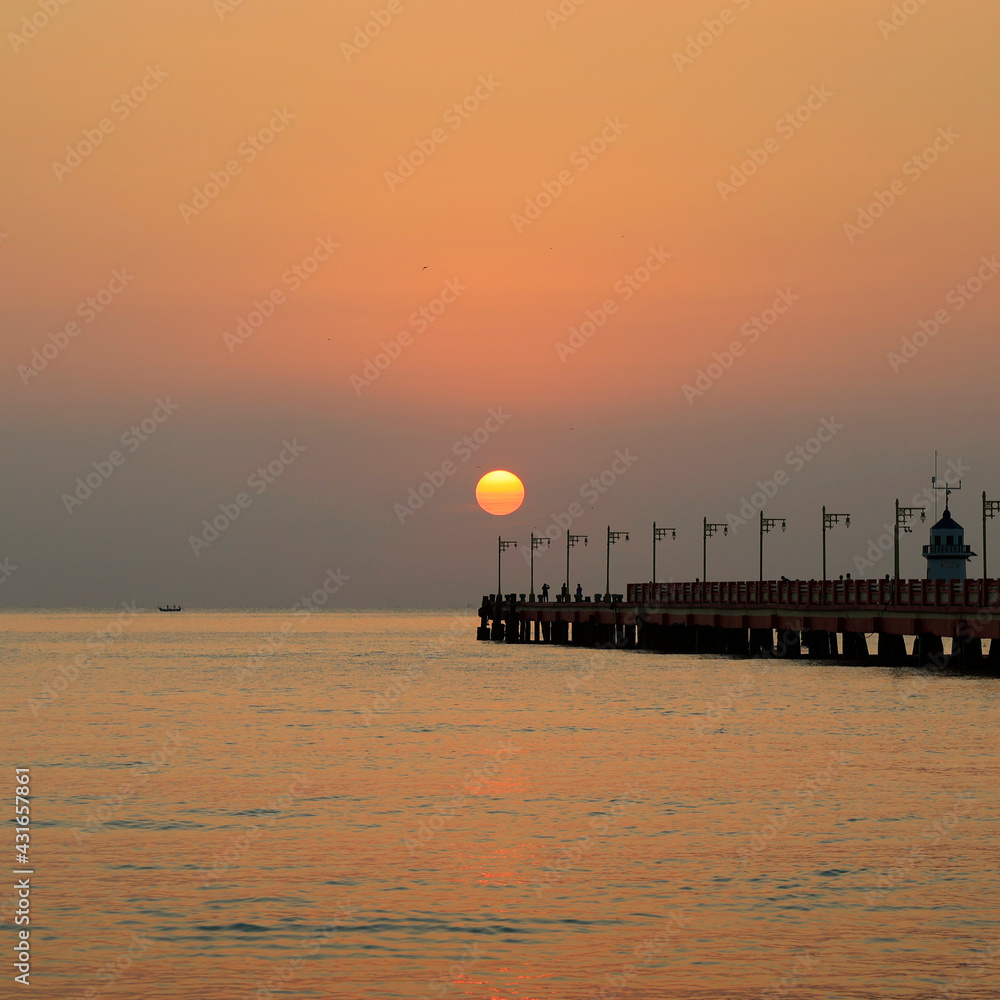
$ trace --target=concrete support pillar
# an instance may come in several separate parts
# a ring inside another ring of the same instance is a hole
[[[972,673],[982,673],[983,666],[982,642],[980,638],[971,636],[963,636],[953,640],[953,645],[951,661],[953,666],[963,672]]]
[[[547,621],[541,622],[542,634],[542,641],[546,643],[552,643],[552,628],[551,630],[552,623]]]
[[[769,628],[754,628],[749,630],[749,653],[753,656],[768,656],[773,655],[774,649],[774,637],[773,630]]]
[[[930,633],[922,633],[916,637],[914,645],[914,658],[916,665],[925,670],[939,670],[947,665],[947,659],[943,652],[943,642],[940,636]]]
[[[484,594],[479,611],[480,624],[477,630],[477,641],[487,641],[490,637],[489,621],[490,611],[490,601],[488,596]]]
[[[505,637],[505,642],[515,644],[520,642],[520,637],[519,624],[517,614],[517,594],[510,594],[504,605]]]
[[[819,659],[824,659],[829,658],[829,652],[830,646],[829,637],[829,633],[823,631],[811,630],[803,633],[803,641],[808,648],[808,654],[810,658]]]
[[[906,662],[905,641],[904,636],[885,633],[878,633],[878,639],[877,654],[878,662],[883,665],[896,666],[902,665]]]
[[[698,628],[695,626],[675,626],[678,630],[678,651],[685,653],[694,653],[698,651]]]
[[[704,654],[718,654],[721,650],[721,629],[711,626],[696,626],[696,652]]]
[[[865,662],[869,661],[869,653],[865,633],[845,632],[843,635],[843,643],[844,657],[851,660]]]
[[[728,629],[723,629],[723,648],[724,652],[733,657],[741,657],[749,655],[749,643],[748,630],[741,628],[732,628]]]
[[[1000,674],[1000,639],[995,638],[990,640],[988,659],[988,667],[992,675]]]
[[[782,658],[799,658],[801,655],[801,637],[799,631],[795,630],[785,630],[779,629],[777,632],[777,640],[775,648],[775,656]]]

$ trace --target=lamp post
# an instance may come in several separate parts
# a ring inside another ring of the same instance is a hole
[[[530,568],[530,591],[529,600],[535,602],[535,596],[533,578],[533,559],[534,551],[544,545],[548,546],[552,540],[547,536],[535,536],[532,532],[531,537]]]
[[[588,535],[575,535],[567,533],[566,566],[566,587],[565,591],[568,600],[570,592],[570,549],[582,541],[585,546],[589,545]]]
[[[605,602],[611,603],[610,580],[610,549],[613,544],[624,538],[625,541],[629,541],[629,532],[612,531],[608,525],[607,532],[607,548],[606,571],[606,583]]]
[[[827,530],[831,527],[839,523],[841,517],[845,518],[845,527],[850,528],[850,514],[828,514],[825,505],[822,507],[822,517],[823,521],[822,532],[822,579],[825,583],[827,579],[826,534]]]
[[[913,528],[908,525],[909,520],[919,512],[921,522],[926,521],[926,512],[924,507],[901,507],[897,497],[895,504],[894,549],[894,580],[898,581],[899,577],[899,528],[903,527],[905,533],[911,533]]]
[[[728,535],[728,523],[711,523],[707,522],[707,518],[703,518],[703,566],[702,583],[707,582],[707,539],[713,536],[721,529],[725,535]]]
[[[759,563],[759,581],[763,581],[763,540],[764,534],[769,532],[780,524],[782,532],[786,531],[786,518],[765,518],[761,509],[760,514],[760,522]]]
[[[676,528],[659,528],[654,520],[653,525],[652,556],[652,578],[651,582],[655,584],[657,582],[656,573],[656,547],[658,542],[666,538],[669,534],[672,540],[676,539]]]
[[[1000,501],[996,500],[988,500],[984,490],[982,494],[983,510],[983,579],[988,578],[987,565],[987,518],[991,519],[1000,514]]]
[[[498,601],[503,601],[503,595],[501,585],[501,574],[502,554],[510,547],[517,547],[517,541],[502,540],[502,536],[498,536],[498,576],[497,597]]]

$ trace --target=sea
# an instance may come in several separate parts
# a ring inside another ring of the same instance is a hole
[[[244,1000],[279,998],[476,998],[480,1000],[746,1000],[750,998],[992,998],[1000,996],[1000,761],[1000,680],[842,664],[478,642],[472,609],[429,612],[196,610],[170,614],[124,605],[116,610],[0,611],[5,870],[1,876],[3,997]]]

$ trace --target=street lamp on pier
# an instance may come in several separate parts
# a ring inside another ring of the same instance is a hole
[[[759,549],[759,581],[763,581],[763,542],[764,534],[769,532],[774,529],[780,524],[782,532],[786,531],[786,518],[765,518],[761,509],[760,514]]]
[[[707,518],[703,518],[703,566],[702,583],[707,582],[707,539],[713,536],[721,529],[724,535],[728,535],[728,523],[711,523],[707,522]]]
[[[498,574],[497,597],[498,601],[503,601],[503,595],[501,585],[501,576],[502,554],[510,547],[517,547],[517,541],[507,540],[502,540],[502,536],[498,536]]]
[[[544,545],[549,547],[551,540],[548,536],[535,536],[532,532],[531,537],[530,568],[530,591],[529,598],[531,602],[535,602],[535,595],[533,577],[533,559],[534,551],[540,548]]]
[[[656,572],[656,547],[658,542],[670,536],[672,540],[676,540],[676,528],[657,527],[655,520],[653,526],[652,555],[652,579],[651,581],[654,585],[657,581]]]
[[[921,522],[926,522],[926,509],[922,507],[901,507],[897,498],[895,502],[894,549],[894,580],[899,581],[899,530],[902,526],[905,533],[911,533],[913,529],[908,525],[908,521],[919,512]]]
[[[826,534],[828,529],[840,522],[840,518],[845,518],[845,527],[850,528],[850,514],[828,514],[825,505],[822,507],[822,580],[826,583],[827,575]]]
[[[983,512],[983,579],[988,578],[987,565],[987,518],[994,519],[1000,512],[1000,500],[988,500],[984,490],[982,494]]]
[[[608,525],[607,532],[607,548],[606,571],[606,591],[604,596],[605,602],[611,603],[610,578],[610,550],[612,545],[622,539],[629,541],[629,532],[612,531]]]
[[[566,599],[569,600],[570,590],[570,549],[578,544],[582,541],[585,546],[589,545],[588,536],[584,535],[574,535],[567,532],[566,565],[566,580],[565,589]]]

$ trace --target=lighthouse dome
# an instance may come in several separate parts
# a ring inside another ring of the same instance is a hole
[[[946,506],[943,516],[930,528],[930,544],[923,546],[923,555],[928,564],[927,578],[933,580],[966,579],[966,562],[976,554],[964,543],[964,528],[952,518],[950,511]]]
[[[952,518],[950,511],[947,507],[942,517],[939,521],[932,526],[931,531],[939,530],[950,530],[964,532],[963,527]]]

